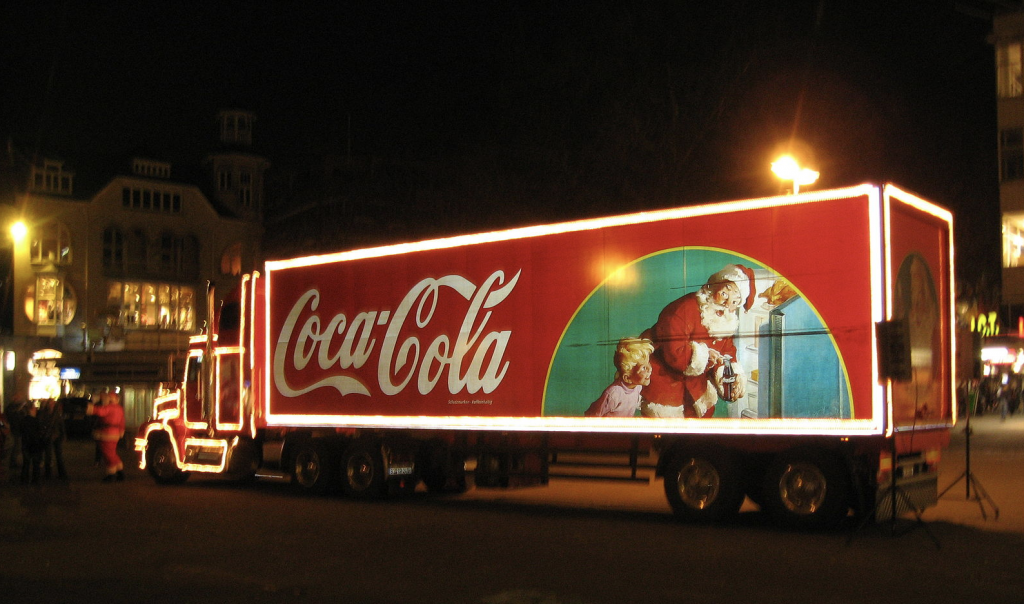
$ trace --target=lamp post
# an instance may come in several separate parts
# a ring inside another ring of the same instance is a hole
[[[798,194],[800,185],[809,185],[815,182],[819,176],[819,172],[799,165],[795,158],[790,155],[784,155],[771,164],[772,171],[781,179],[785,181],[791,181],[793,184],[793,194]]]
[[[19,220],[10,224],[9,230],[10,240],[4,240],[1,248],[5,271],[0,280],[0,333],[8,333],[12,336],[0,351],[0,395],[4,401],[10,400],[17,390],[16,366],[17,340],[13,337],[15,333],[14,324],[14,268],[15,249],[24,239],[27,234],[27,226],[23,221]]]

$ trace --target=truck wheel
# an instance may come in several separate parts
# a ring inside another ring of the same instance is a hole
[[[676,516],[687,521],[714,521],[737,514],[742,503],[744,495],[743,484],[733,459],[726,451],[708,450],[684,450],[673,456],[667,464],[664,473],[664,486],[667,498]]]
[[[848,511],[849,479],[840,462],[832,455],[809,451],[783,454],[771,464],[765,476],[763,491],[765,508],[775,521],[785,528],[800,530],[815,530],[834,527],[846,517]]]
[[[165,438],[155,438],[150,440],[146,450],[148,472],[158,484],[168,485],[184,483],[189,477],[191,473],[182,471],[177,465],[173,448],[170,442]]]
[[[307,442],[298,445],[293,458],[292,469],[292,482],[303,491],[307,493],[318,495],[326,493],[332,485],[331,461],[327,450],[322,444],[315,442]]]
[[[385,494],[386,485],[383,462],[380,450],[373,443],[357,442],[349,446],[343,456],[341,478],[343,492],[348,496],[367,499],[380,497]]]

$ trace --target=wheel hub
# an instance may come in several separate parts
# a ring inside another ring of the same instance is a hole
[[[300,483],[304,485],[312,485],[317,481],[320,471],[320,465],[317,456],[312,454],[303,454],[297,459],[296,468],[296,475]]]
[[[787,466],[780,478],[779,487],[779,494],[782,502],[789,511],[798,514],[813,514],[820,508],[826,498],[827,488],[827,480],[819,468],[811,464],[795,463]]]
[[[373,479],[373,465],[370,459],[364,454],[360,454],[349,458],[346,469],[346,473],[349,485],[356,490],[365,490],[371,486]]]
[[[684,504],[691,508],[698,509],[704,509],[713,503],[718,496],[721,486],[721,478],[716,468],[705,460],[697,459],[690,459],[679,471],[678,487],[680,497]]]

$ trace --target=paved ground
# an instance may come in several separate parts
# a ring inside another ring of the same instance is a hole
[[[1010,417],[1004,422],[996,415],[973,418],[970,423],[971,432],[970,451],[972,486],[979,485],[978,492],[987,492],[988,499],[979,496],[973,487],[968,500],[965,473],[967,446],[966,422],[961,421],[954,430],[950,446],[944,453],[939,491],[946,490],[937,507],[925,511],[924,518],[929,521],[939,520],[991,530],[1024,533],[1024,414]],[[999,511],[995,519],[994,505]]]
[[[938,505],[925,511],[922,518],[927,522],[945,522],[987,530],[1024,534],[1024,413],[1002,420],[997,416],[976,417],[971,420],[970,452],[972,487],[968,497],[966,472],[967,450],[967,422],[961,419],[952,433],[950,447],[944,451],[939,482],[940,492],[945,491]],[[461,497],[469,500],[496,501],[534,505],[615,510],[632,510],[671,514],[660,480],[645,486],[587,481],[553,479],[547,488],[471,490]],[[72,440],[67,445],[66,455],[73,482],[99,480],[102,469],[92,467],[92,442],[87,440]],[[135,453],[124,453],[129,479],[150,480],[135,464]],[[753,510],[749,500],[743,510]]]
[[[550,488],[503,490],[476,489],[457,497],[416,496],[389,502],[364,502],[338,497],[301,497],[284,484],[240,486],[210,477],[196,477],[180,487],[159,487],[133,466],[124,485],[101,485],[88,440],[69,443],[70,485],[49,482],[37,488],[0,483],[0,602],[150,603],[215,602],[282,603],[342,601],[366,603],[521,604],[618,604],[622,602],[761,603],[825,602],[864,604],[893,601],[944,603],[1018,604],[1024,600],[1024,503],[1024,416],[1001,423],[997,417],[972,421],[972,471],[1001,513],[967,498],[964,491],[965,425],[958,426],[945,457],[940,487],[954,486],[924,517],[929,532],[917,529],[892,540],[883,526],[847,534],[796,534],[776,530],[752,509],[735,523],[722,526],[689,525],[672,520],[659,482],[643,486],[554,479]],[[708,572],[689,573],[695,551]]]

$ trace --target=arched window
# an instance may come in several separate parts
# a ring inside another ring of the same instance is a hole
[[[222,255],[220,268],[221,274],[226,275],[237,276],[241,274],[242,254],[242,244],[239,242],[231,245],[226,248]]]
[[[24,307],[25,313],[29,320],[39,326],[70,325],[77,311],[77,297],[74,289],[71,284],[59,277],[52,275],[38,275],[35,282],[27,287],[24,298]]]

